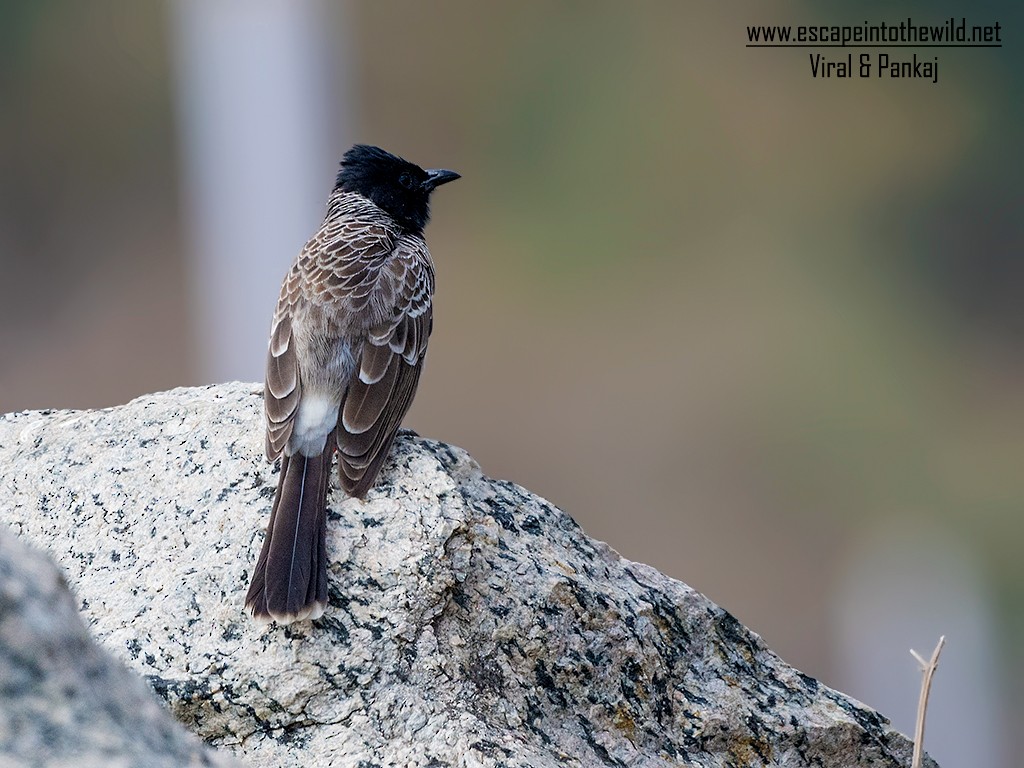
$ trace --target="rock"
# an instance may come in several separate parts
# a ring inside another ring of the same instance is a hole
[[[363,502],[332,491],[329,523],[330,605],[323,619],[284,627],[256,625],[243,611],[243,599],[273,497],[277,470],[264,461],[260,386],[231,384],[154,394],[103,412],[25,412],[0,418],[0,475],[10,522],[23,537],[47,548],[66,570],[94,634],[163,696],[178,719],[211,744],[232,750],[253,766],[669,766],[909,766],[912,744],[877,713],[787,666],[753,633],[696,591],[589,539],[568,515],[513,483],[488,479],[465,451],[403,433],[377,486]]]
[[[241,766],[232,758],[214,753],[174,721],[143,682],[93,643],[76,611],[75,601],[58,569],[45,556],[17,539],[6,527],[0,525],[0,765],[82,768],[107,768],[111,766],[146,768],[193,766]]]

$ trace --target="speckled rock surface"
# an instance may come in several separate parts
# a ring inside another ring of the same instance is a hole
[[[216,754],[177,724],[143,682],[95,644],[88,634],[60,571],[45,555],[17,539],[6,526],[0,525],[0,766],[7,768],[36,766],[78,768],[181,768],[185,766],[241,766],[234,758]]]
[[[401,437],[377,487],[362,502],[333,491],[329,521],[330,605],[323,619],[284,628],[256,626],[243,612],[243,597],[271,504],[277,471],[263,460],[260,386],[230,384],[150,395],[118,408],[92,412],[23,413],[0,418],[0,484],[5,490],[7,520],[23,537],[47,548],[65,568],[95,637],[148,680],[180,720],[210,743],[232,750],[252,766],[752,766],[909,766],[912,746],[878,714],[790,668],[726,612],[686,586],[587,538],[569,516],[513,483],[490,480],[461,449],[407,435]]]

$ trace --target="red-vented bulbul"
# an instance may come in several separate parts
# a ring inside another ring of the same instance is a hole
[[[283,284],[271,327],[264,394],[266,414],[266,450],[269,461],[281,457],[280,477],[265,538],[246,599],[246,608],[259,620],[285,623],[322,616],[327,603],[326,501],[333,453],[338,450],[340,486],[350,495],[362,498],[374,483],[416,390],[432,324],[433,265],[423,234],[429,215],[429,196],[436,187],[461,177],[450,170],[426,170],[374,146],[356,145],[344,155],[323,224],[298,255]]]

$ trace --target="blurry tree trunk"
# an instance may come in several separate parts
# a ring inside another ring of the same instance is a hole
[[[335,170],[334,163],[346,143],[345,130],[337,130],[338,114],[348,115],[347,82],[337,82],[336,72],[346,73],[345,25],[334,23],[343,9],[329,8],[320,0],[174,0],[171,7],[181,151],[182,209],[191,250],[188,263],[191,333],[200,379],[209,381],[262,380],[267,334],[278,289],[291,260],[319,222]]]

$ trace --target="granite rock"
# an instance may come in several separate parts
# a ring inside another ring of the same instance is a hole
[[[361,502],[333,490],[329,502],[330,605],[322,619],[283,627],[256,625],[243,611],[243,599],[275,490],[277,469],[264,461],[260,386],[238,383],[154,394],[120,407],[90,412],[28,412],[0,417],[0,487],[4,488],[6,522],[26,539],[46,548],[67,572],[93,634],[164,698],[177,718],[207,742],[237,754],[251,766],[645,766],[832,766],[886,768],[910,765],[912,745],[876,712],[790,667],[728,613],[694,590],[589,538],[567,514],[514,483],[489,479],[463,450],[403,432],[376,488]]]
[[[66,768],[180,768],[184,766],[241,766],[229,756],[217,754],[175,722],[145,683],[93,642],[77,612],[75,602],[58,568],[43,554],[20,541],[4,526],[0,526],[0,766]]]

